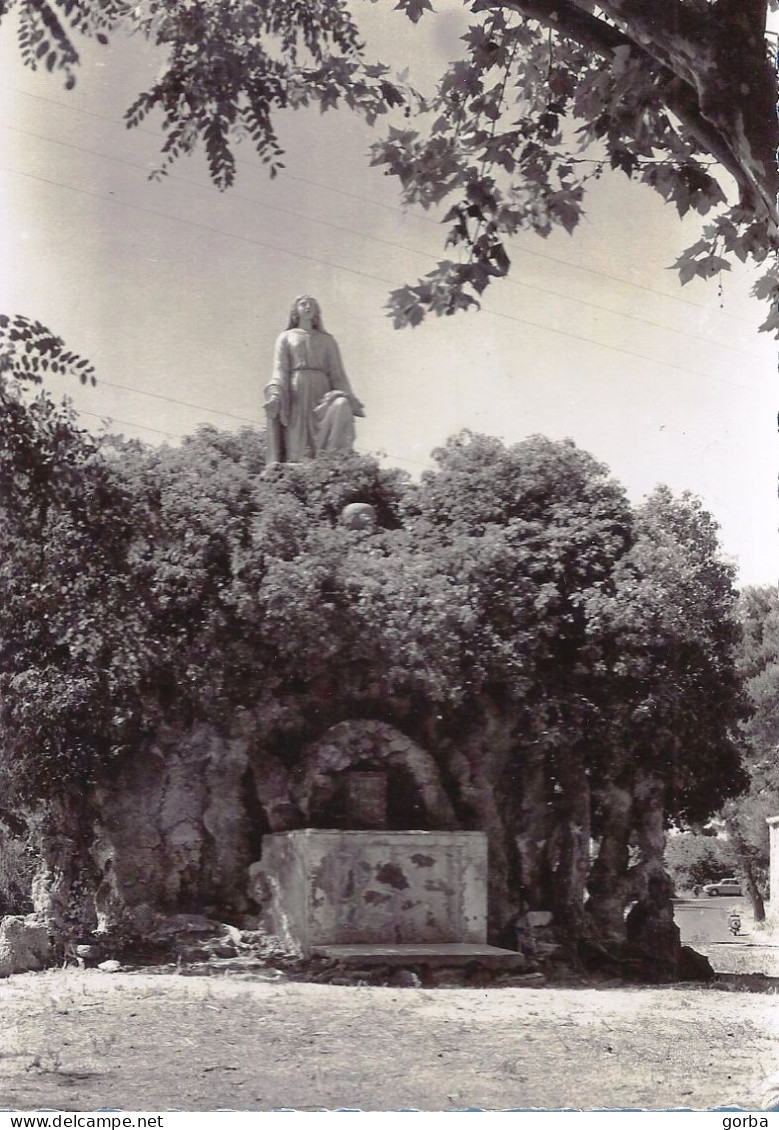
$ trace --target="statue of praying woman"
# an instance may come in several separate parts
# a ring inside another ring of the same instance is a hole
[[[352,450],[355,437],[354,418],[364,416],[363,406],[354,394],[342,363],[338,346],[334,338],[324,330],[319,303],[309,295],[302,295],[293,302],[287,329],[277,338],[272,378],[265,389],[265,408],[267,419],[267,463],[297,462],[331,452],[347,452]]]

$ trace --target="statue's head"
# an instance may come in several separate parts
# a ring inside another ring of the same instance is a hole
[[[303,294],[295,298],[291,308],[287,329],[297,328],[300,323],[300,315],[302,310],[310,310],[312,317],[312,322],[313,328],[321,331],[324,329],[322,321],[321,309],[317,300],[311,296]]]
[[[375,531],[377,524],[377,517],[375,508],[371,504],[355,502],[346,505],[341,512],[341,523],[350,530],[364,530]]]

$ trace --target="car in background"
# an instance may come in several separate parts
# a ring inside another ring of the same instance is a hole
[[[715,882],[703,885],[702,892],[710,897],[721,896],[741,896],[743,892],[741,882],[738,878],[732,877],[728,877]]]

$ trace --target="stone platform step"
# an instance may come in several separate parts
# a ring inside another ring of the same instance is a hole
[[[407,966],[422,965],[443,967],[475,963],[490,968],[520,968],[525,964],[523,955],[514,951],[483,944],[455,943],[444,943],[420,944],[359,944],[321,945],[312,947],[312,955],[356,966],[384,965]]]

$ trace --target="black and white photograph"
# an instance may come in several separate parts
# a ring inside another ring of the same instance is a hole
[[[0,0],[0,1112],[703,1111],[759,1112],[779,1111],[779,592],[777,0]]]

